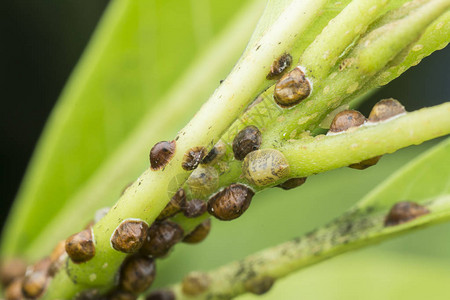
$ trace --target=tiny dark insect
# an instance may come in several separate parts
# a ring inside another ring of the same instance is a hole
[[[202,147],[194,147],[190,149],[184,154],[182,165],[182,168],[187,171],[190,171],[196,169],[199,164],[205,156],[206,156],[207,152],[206,148]]]
[[[274,93],[274,99],[278,105],[285,108],[290,107],[296,105],[309,96],[311,92],[311,86],[308,80],[302,70],[298,66],[288,73],[282,76],[280,80],[276,83]]]
[[[304,184],[307,178],[308,177],[302,177],[300,178],[293,178],[289,179],[282,183],[276,186],[285,190],[288,190],[293,189]]]
[[[196,227],[194,230],[184,237],[183,241],[184,243],[193,244],[199,243],[205,239],[209,233],[211,228],[211,220],[207,219]]]
[[[260,295],[264,294],[270,290],[273,285],[275,281],[272,277],[266,276],[265,276],[261,278],[254,278],[245,282],[244,285],[247,291],[257,295]]]
[[[201,163],[204,164],[208,164],[214,160],[217,156],[219,152],[217,148],[214,146],[203,159]]]
[[[423,215],[427,215],[430,211],[427,208],[416,203],[411,201],[403,201],[395,204],[391,209],[385,219],[385,226],[393,226],[405,223]]]
[[[365,123],[366,119],[360,112],[353,110],[345,110],[340,112],[334,117],[334,118],[331,124],[329,132],[334,132],[334,133],[348,130],[349,128],[356,127],[363,125]]]
[[[270,80],[277,79],[285,70],[289,68],[292,62],[292,57],[290,54],[286,53],[282,55],[278,58],[279,59],[274,60],[270,68],[270,72],[269,73],[266,77],[266,79]]]
[[[206,291],[209,286],[210,282],[210,279],[208,275],[204,273],[197,272],[193,272],[184,277],[184,278],[181,285],[182,291],[185,294],[189,296],[197,296],[201,294]]]
[[[170,290],[158,290],[151,292],[146,298],[146,300],[175,300],[176,298],[174,293]]]
[[[194,218],[198,217],[202,215],[206,212],[207,208],[207,204],[203,200],[197,199],[193,199],[187,202],[185,207],[183,210],[184,215],[189,218]]]
[[[124,220],[116,229],[113,234],[111,238],[111,244],[114,249],[121,252],[128,253],[133,253],[139,250],[142,246],[147,236],[148,226],[145,222],[137,220]]]
[[[182,209],[186,204],[186,196],[185,192],[183,188],[180,188],[171,199],[164,209],[162,210],[160,214],[157,218],[156,221],[161,221],[173,216],[180,212]]]
[[[156,268],[155,263],[153,258],[148,257],[144,255],[133,255],[126,258],[121,268],[119,280],[120,286],[123,290],[134,294],[138,294],[143,292],[149,288],[153,282],[155,278]]]
[[[254,195],[254,192],[246,186],[241,184],[232,184],[221,191],[215,194],[209,199],[208,204],[208,212],[212,215],[221,220],[232,220],[237,218],[243,214],[248,208]]]
[[[247,126],[238,133],[235,137],[233,141],[233,145],[232,145],[235,158],[238,160],[243,160],[247,154],[251,152],[259,149],[262,141],[261,133],[257,127],[253,126]]]
[[[183,229],[179,225],[174,222],[167,220],[161,222],[152,224],[149,229],[146,240],[144,244],[141,249],[141,253],[155,257],[162,257],[166,255],[171,248],[173,246],[177,243],[183,239],[184,233]]]
[[[349,167],[354,169],[363,170],[369,167],[376,165],[382,156],[377,156],[366,160],[364,160],[358,163],[352,164],[347,167]]]
[[[370,122],[378,122],[386,120],[395,116],[401,114],[405,113],[406,111],[403,105],[398,101],[392,98],[384,99],[380,101],[374,105],[368,118]]]
[[[226,151],[227,145],[221,140],[219,140],[216,144],[203,159],[201,163],[204,164],[208,164],[212,165],[213,164],[221,158],[222,158]]]
[[[173,156],[175,152],[176,146],[176,141],[161,141],[154,145],[150,152],[150,156],[149,154],[150,159],[151,169],[156,171],[157,170],[161,169],[166,166]]]
[[[87,261],[91,259],[95,256],[95,247],[94,243],[91,229],[86,229],[69,237],[66,241],[65,248],[68,255],[74,263],[82,263]]]

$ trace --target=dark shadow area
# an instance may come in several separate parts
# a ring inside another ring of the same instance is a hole
[[[76,64],[109,0],[69,0],[63,1],[51,0],[49,1],[4,1],[1,5],[0,34],[2,38],[0,50],[1,63],[0,82],[2,93],[0,115],[1,120],[0,125],[1,144],[0,155],[0,182],[1,186],[0,225],[4,222],[10,206],[14,198],[34,148],[47,118],[72,70]]]

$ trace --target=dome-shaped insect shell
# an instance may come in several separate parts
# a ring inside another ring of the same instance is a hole
[[[212,196],[210,198],[208,201],[208,212],[212,215],[221,220],[227,221],[235,219],[241,216],[248,208],[255,193],[250,188],[243,184],[235,183],[223,189]]]
[[[261,133],[256,126],[250,125],[241,130],[235,137],[232,144],[233,150],[234,155],[236,160],[243,160],[248,153],[255,151],[259,149],[262,141]]]
[[[169,162],[173,156],[175,152],[176,146],[176,141],[161,141],[154,145],[151,150],[149,155],[150,161],[151,169],[155,171],[164,168]]]
[[[370,122],[378,122],[383,121],[402,114],[406,113],[405,107],[398,101],[392,98],[384,99],[380,101],[374,105],[368,118]]]
[[[135,254],[126,258],[121,268],[119,280],[120,284],[119,284],[122,289],[130,293],[139,294],[143,292],[149,288],[153,282],[155,278],[156,268],[155,264],[154,259],[144,255]]]
[[[87,261],[91,259],[95,256],[95,245],[93,236],[92,227],[84,230],[69,237],[66,241],[65,248],[67,253],[71,260],[75,263],[82,263]]]
[[[311,84],[300,67],[296,67],[288,73],[282,76],[280,80],[276,83],[274,91],[274,99],[278,105],[284,108],[291,107],[298,104],[309,96],[312,90]]]
[[[144,243],[147,236],[148,229],[148,225],[145,221],[136,219],[127,219],[122,221],[112,234],[111,239],[111,246],[116,250],[125,253],[135,253],[141,248]]]
[[[264,186],[272,184],[288,176],[290,172],[289,164],[286,158],[280,151],[273,149],[262,149],[250,153],[246,156],[242,165],[242,171],[245,178],[252,184],[258,186]]]
[[[332,133],[336,133],[345,131],[349,129],[349,128],[356,127],[363,125],[365,123],[366,119],[360,112],[353,110],[345,110],[340,112],[334,117],[334,118],[331,124],[330,129],[329,131]]]

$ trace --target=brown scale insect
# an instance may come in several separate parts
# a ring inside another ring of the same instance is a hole
[[[411,201],[403,201],[395,204],[391,209],[385,219],[385,226],[393,226],[405,223],[423,215],[427,215],[430,211],[427,208],[416,203]]]
[[[283,178],[287,177],[289,175],[290,171],[289,163],[285,157],[280,151],[273,149],[262,149],[250,153],[246,156],[242,165],[242,171],[244,176],[251,184],[259,186],[264,186],[272,184]]]
[[[3,287],[4,287],[8,286],[11,282],[20,277],[24,275],[27,267],[26,263],[21,259],[17,258],[12,258],[10,259],[5,261],[1,263],[0,268],[0,280]]]
[[[378,122],[386,120],[395,116],[401,114],[405,113],[406,111],[403,105],[398,101],[392,98],[384,99],[375,104],[370,113],[368,120],[371,122]]]
[[[183,214],[187,217],[190,218],[194,218],[198,217],[202,215],[206,212],[207,208],[207,204],[203,200],[197,199],[192,199],[186,203],[186,205],[183,210]]]
[[[196,169],[199,164],[207,154],[207,150],[203,147],[194,147],[190,149],[184,154],[184,155],[182,163],[182,168],[187,171],[190,171]]]
[[[215,217],[221,220],[232,220],[237,218],[243,214],[248,208],[254,195],[254,192],[246,186],[241,184],[235,183],[237,184],[232,184],[221,191],[215,194],[209,199],[208,204],[208,212]]]
[[[211,281],[208,275],[204,273],[197,272],[193,272],[189,274],[183,279],[183,280],[181,284],[182,292],[187,295],[190,296],[197,296],[201,294],[207,290]]]
[[[176,298],[174,293],[170,290],[158,290],[150,293],[146,298],[146,300],[175,300]]]
[[[23,277],[21,277],[14,279],[6,288],[4,296],[5,295],[6,300],[23,300],[24,298],[22,291]]]
[[[266,276],[265,276],[261,278],[254,278],[249,280],[244,283],[245,288],[247,291],[257,295],[261,295],[264,294],[270,290],[273,285],[275,281],[272,277]]]
[[[307,178],[308,177],[303,177],[299,178],[293,178],[289,179],[282,183],[276,186],[277,187],[281,188],[284,190],[288,190],[293,189],[300,186],[304,184]]]
[[[121,268],[119,280],[119,285],[123,290],[137,295],[143,292],[149,288],[153,282],[155,278],[156,268],[155,264],[154,259],[143,255],[134,255],[128,257],[124,262]]]
[[[207,219],[196,227],[193,231],[186,235],[182,241],[189,244],[194,244],[202,242],[208,235],[210,231],[211,227],[211,220]]]
[[[253,126],[247,126],[236,135],[233,141],[232,148],[233,148],[234,156],[237,160],[243,160],[247,154],[251,152],[259,149],[262,141],[261,133],[257,127]]]
[[[176,146],[176,141],[161,141],[154,145],[151,150],[149,155],[150,159],[151,169],[155,171],[164,168],[169,162],[173,156],[175,152]]]
[[[348,130],[349,128],[356,127],[363,125],[365,123],[366,119],[360,112],[353,110],[346,110],[339,112],[334,118],[331,124],[329,131],[334,133]]]
[[[292,62],[292,57],[290,54],[286,53],[282,55],[278,58],[279,59],[274,60],[270,68],[270,72],[269,73],[266,77],[266,79],[270,80],[277,79],[285,70],[289,68]]]
[[[164,209],[163,209],[159,215],[156,220],[161,221],[173,216],[180,212],[186,205],[186,194],[183,188],[180,188],[171,199]]]
[[[65,248],[68,255],[74,263],[82,263],[87,261],[91,259],[95,256],[95,247],[91,229],[86,229],[69,237],[66,241]]]
[[[22,294],[27,298],[33,299],[37,298],[42,295],[47,285],[48,279],[48,272],[51,262],[50,258],[47,257],[39,261],[31,267],[28,268],[24,278],[22,282]]]
[[[347,167],[349,167],[354,169],[363,170],[374,165],[376,165],[381,158],[383,156],[377,156],[366,160],[364,160],[358,163],[352,164]]]
[[[67,254],[65,250],[65,240],[62,240],[57,244],[50,255],[50,261],[51,261],[48,272],[49,276],[54,276],[64,264],[64,260],[67,256]]]
[[[288,73],[282,76],[280,80],[276,83],[274,91],[274,99],[278,105],[285,108],[290,107],[296,105],[309,96],[311,92],[311,86],[308,80],[305,75],[298,66]]]
[[[171,248],[173,246],[177,243],[183,239],[184,233],[183,229],[179,225],[174,222],[166,220],[159,223],[155,223],[149,228],[146,240],[143,245],[141,249],[141,253],[155,257],[162,257],[166,255]]]
[[[138,220],[124,220],[116,229],[113,234],[111,238],[111,244],[114,249],[121,252],[126,253],[133,253],[138,251],[142,246],[147,236],[148,226],[145,222]]]

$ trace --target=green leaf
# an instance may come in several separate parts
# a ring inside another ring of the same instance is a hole
[[[159,140],[171,138],[182,124],[186,123],[229,70],[240,54],[262,9],[263,1],[251,1],[229,29],[223,32],[223,25],[242,5],[242,1],[237,1],[199,5],[192,1],[167,1],[161,2],[116,0],[110,4],[95,33],[89,46],[70,79],[47,125],[21,188],[3,235],[2,248],[3,255],[23,253],[26,249],[61,211],[70,217],[59,218],[64,222],[52,227],[56,232],[45,233],[47,239],[27,256],[34,259],[49,250],[57,239],[65,237],[91,218],[94,210],[114,202],[125,185],[138,176],[149,165],[146,159],[150,146]],[[73,208],[81,205],[86,213],[75,215]],[[212,37],[221,31],[222,35],[211,45]],[[209,33],[202,28],[212,28]],[[189,65],[193,66],[183,73]]]

